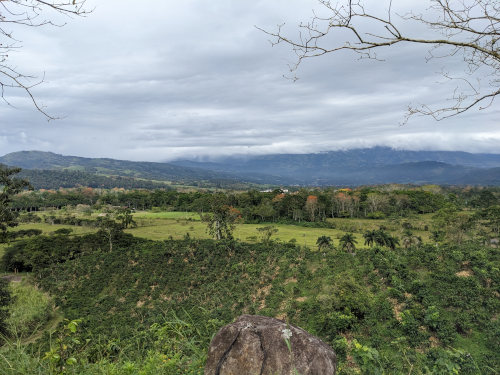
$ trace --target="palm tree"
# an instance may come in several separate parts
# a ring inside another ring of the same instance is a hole
[[[384,246],[394,250],[399,243],[399,239],[392,236],[383,229],[376,230],[368,231],[363,235],[365,239],[365,244],[372,246],[374,243],[379,246]]]
[[[322,235],[324,236],[319,236],[316,242],[316,243],[318,246],[318,250],[320,251],[324,248],[331,248],[332,246],[332,241],[331,237]]]
[[[382,246],[389,246],[390,240],[390,234],[389,236],[383,229],[379,229],[375,231],[374,232],[374,240],[377,245]]]
[[[340,245],[342,250],[345,250],[353,254],[356,248],[357,241],[352,233],[347,233],[345,234],[340,239]]]
[[[413,234],[410,230],[406,230],[402,238],[403,247],[407,249],[415,245],[416,246],[420,245],[422,241],[420,237],[413,235]]]
[[[395,250],[396,246],[400,245],[399,244],[399,239],[396,237],[392,237],[394,236],[387,235],[386,240],[386,241],[385,245],[390,248],[390,249]]]
[[[369,231],[367,230],[363,236],[365,240],[364,244],[369,246],[372,247],[375,241],[376,237],[376,231],[374,230]]]

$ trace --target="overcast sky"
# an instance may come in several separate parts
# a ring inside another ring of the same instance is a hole
[[[414,45],[380,51],[384,62],[358,60],[356,56],[346,53],[310,59],[299,68],[297,82],[282,77],[289,72],[286,64],[295,62],[294,55],[286,45],[272,47],[266,35],[254,26],[274,31],[277,24],[285,23],[285,33],[296,37],[298,22],[310,20],[312,9],[320,10],[321,6],[314,0],[185,0],[179,1],[95,0],[88,5],[95,10],[86,18],[68,19],[64,28],[15,29],[15,36],[22,41],[23,48],[12,54],[9,62],[23,72],[45,77],[45,82],[32,91],[49,113],[64,118],[49,122],[18,92],[7,92],[15,109],[0,103],[0,154],[23,150],[40,150],[79,156],[155,161],[234,154],[299,153],[383,145],[408,149],[457,150],[500,153],[500,108],[498,99],[488,110],[474,110],[440,123],[426,117],[416,117],[402,127],[405,110],[410,103],[443,103],[454,87],[443,83],[439,72],[444,69],[460,76],[464,69],[459,57],[453,61],[441,59],[425,63],[426,49]],[[408,31],[419,32],[413,26],[405,24]],[[410,8],[412,0],[398,2]]]

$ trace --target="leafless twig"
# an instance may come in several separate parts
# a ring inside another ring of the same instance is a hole
[[[461,54],[465,65],[465,76],[456,78],[446,75],[446,79],[457,79],[457,82],[465,82],[469,90],[461,90],[457,87],[450,99],[450,104],[436,109],[426,105],[410,106],[405,121],[415,114],[428,115],[439,120],[460,114],[474,107],[481,109],[489,107],[500,93],[500,2],[496,0],[428,0],[430,4],[430,15],[426,15],[410,13],[396,17],[393,11],[393,1],[389,0],[387,14],[383,17],[367,11],[361,0],[346,0],[335,4],[326,0],[317,0],[329,13],[329,17],[320,17],[315,14],[308,23],[299,25],[299,38],[291,38],[284,34],[282,25],[272,32],[258,28],[273,37],[272,44],[288,43],[297,57],[295,64],[290,67],[291,72],[295,72],[301,63],[306,59],[347,50],[354,52],[362,58],[379,59],[376,52],[383,47],[392,47],[405,43],[423,44],[432,46],[426,59],[451,57]],[[404,33],[397,22],[417,22],[438,33],[437,38],[430,38]],[[349,36],[345,39],[345,32],[338,38],[325,38],[330,34],[347,31]],[[479,72],[481,77],[479,81],[473,83],[472,75]],[[437,50],[444,51],[441,55],[437,55]]]
[[[40,78],[20,72],[16,67],[12,66],[8,63],[9,54],[21,48],[20,41],[15,38],[12,31],[9,28],[13,25],[19,25],[29,27],[41,27],[46,25],[57,26],[62,26],[65,24],[59,24],[44,16],[48,13],[56,12],[64,15],[68,17],[77,16],[85,16],[92,11],[84,9],[86,0],[60,0],[54,1],[32,0],[0,0],[0,97],[6,104],[11,105],[7,92],[9,90],[22,90],[32,102],[36,109],[44,115],[48,120],[52,120],[56,118],[48,113],[45,109],[37,100],[33,94],[32,89],[44,81],[44,77]]]

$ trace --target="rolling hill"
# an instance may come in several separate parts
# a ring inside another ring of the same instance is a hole
[[[104,185],[108,188],[115,181],[117,187],[124,187],[132,185],[140,186],[139,179],[160,182],[168,182],[185,185],[196,186],[236,186],[241,183],[231,175],[224,172],[218,172],[197,168],[178,166],[169,163],[139,162],[101,158],[89,158],[73,156],[66,156],[50,152],[34,151],[22,151],[7,154],[0,158],[0,163],[11,166],[22,167],[27,178],[34,177],[39,181],[44,180],[44,188],[52,185],[46,181],[54,178],[53,188],[62,185],[57,185],[56,181],[66,181],[65,185],[81,185],[83,181],[91,180],[97,186]],[[27,171],[29,170],[38,171],[37,173]],[[102,177],[108,177],[107,181]]]

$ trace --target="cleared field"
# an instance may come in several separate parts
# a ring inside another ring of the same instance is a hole
[[[175,239],[181,239],[188,233],[191,238],[211,238],[206,231],[207,227],[205,223],[198,221],[179,220],[167,219],[155,220],[138,222],[139,226],[125,231],[136,236],[156,240],[165,240],[171,237]],[[336,229],[308,228],[298,226],[281,224],[275,224],[274,227],[279,231],[271,237],[272,239],[285,242],[295,239],[298,244],[308,246],[312,248],[316,246],[316,241],[319,236],[330,236],[334,241],[335,245],[339,245],[337,237],[342,235],[344,232]],[[256,229],[268,226],[271,224],[240,224],[235,226],[234,236],[236,239],[247,242],[253,242],[260,241],[262,234]],[[363,246],[363,239],[361,234],[355,234],[360,246]]]
[[[95,232],[95,228],[88,227],[82,226],[76,226],[63,224],[59,224],[37,223],[29,223],[25,224],[20,224],[9,231],[15,232],[21,230],[33,229],[37,229],[42,230],[43,234],[49,234],[59,229],[64,228],[71,229],[73,234],[78,235],[88,233]]]
[[[257,229],[271,225],[278,229],[277,233],[273,234],[272,239],[277,241],[286,242],[294,239],[299,245],[315,248],[317,238],[321,236],[330,236],[335,246],[338,246],[340,237],[347,232],[352,232],[358,242],[357,247],[361,248],[365,247],[362,234],[367,230],[377,229],[383,227],[394,236],[401,237],[404,231],[402,224],[409,224],[413,233],[425,241],[429,240],[430,231],[423,229],[430,227],[431,215],[420,215],[410,218],[391,220],[387,219],[381,220],[338,218],[326,220],[334,225],[336,229],[324,228],[312,228],[287,224],[239,224],[235,226],[234,237],[239,240],[247,242],[259,242],[262,238],[262,233]],[[134,219],[139,225],[135,228],[130,228],[125,231],[136,236],[153,240],[182,239],[187,233],[192,238],[204,239],[210,237],[206,230],[207,226],[202,222],[198,213],[192,212],[159,212],[141,211],[133,214]],[[77,226],[41,223],[21,224],[11,230],[15,231],[25,229],[40,229],[45,234],[49,234],[61,228],[73,229],[73,235],[78,235],[95,232],[95,228]],[[8,244],[0,244],[0,258]],[[98,217],[99,212],[94,212],[92,218]],[[74,215],[78,213],[74,212],[70,213]]]
[[[133,214],[134,220],[141,219],[183,219],[187,220],[188,219],[200,221],[200,214],[193,212],[178,212],[174,211],[170,212],[155,212],[141,211]]]
[[[273,240],[285,242],[295,239],[298,244],[314,248],[318,237],[323,236],[330,236],[335,246],[338,246],[338,240],[345,232],[352,232],[358,242],[357,247],[365,247],[363,233],[367,230],[373,230],[382,227],[395,236],[401,237],[404,231],[403,224],[409,225],[414,234],[421,237],[424,241],[428,241],[430,233],[425,227],[429,228],[432,215],[419,215],[414,217],[394,220],[386,219],[381,220],[365,219],[336,218],[326,220],[334,225],[336,229],[324,228],[310,228],[297,225],[264,223],[265,224],[239,224],[235,226],[234,237],[239,240],[247,242],[261,241],[262,234],[256,229],[272,225],[279,231],[272,236]],[[169,238],[182,239],[187,233],[192,238],[209,238],[206,228],[206,224],[200,221],[199,214],[191,212],[136,212],[134,217],[139,227],[129,229],[125,231],[136,236],[156,240],[164,240]]]
[[[285,242],[295,239],[297,244],[314,248],[316,247],[317,238],[321,236],[330,236],[332,239],[335,246],[338,246],[338,238],[343,235],[343,232],[336,229],[320,228],[309,228],[291,225],[277,224],[272,226],[279,230],[271,238],[275,240]],[[270,224],[244,224],[236,226],[235,237],[244,241],[251,242],[261,240],[261,233],[256,229],[268,226]],[[363,245],[362,234],[355,234],[359,246]]]

